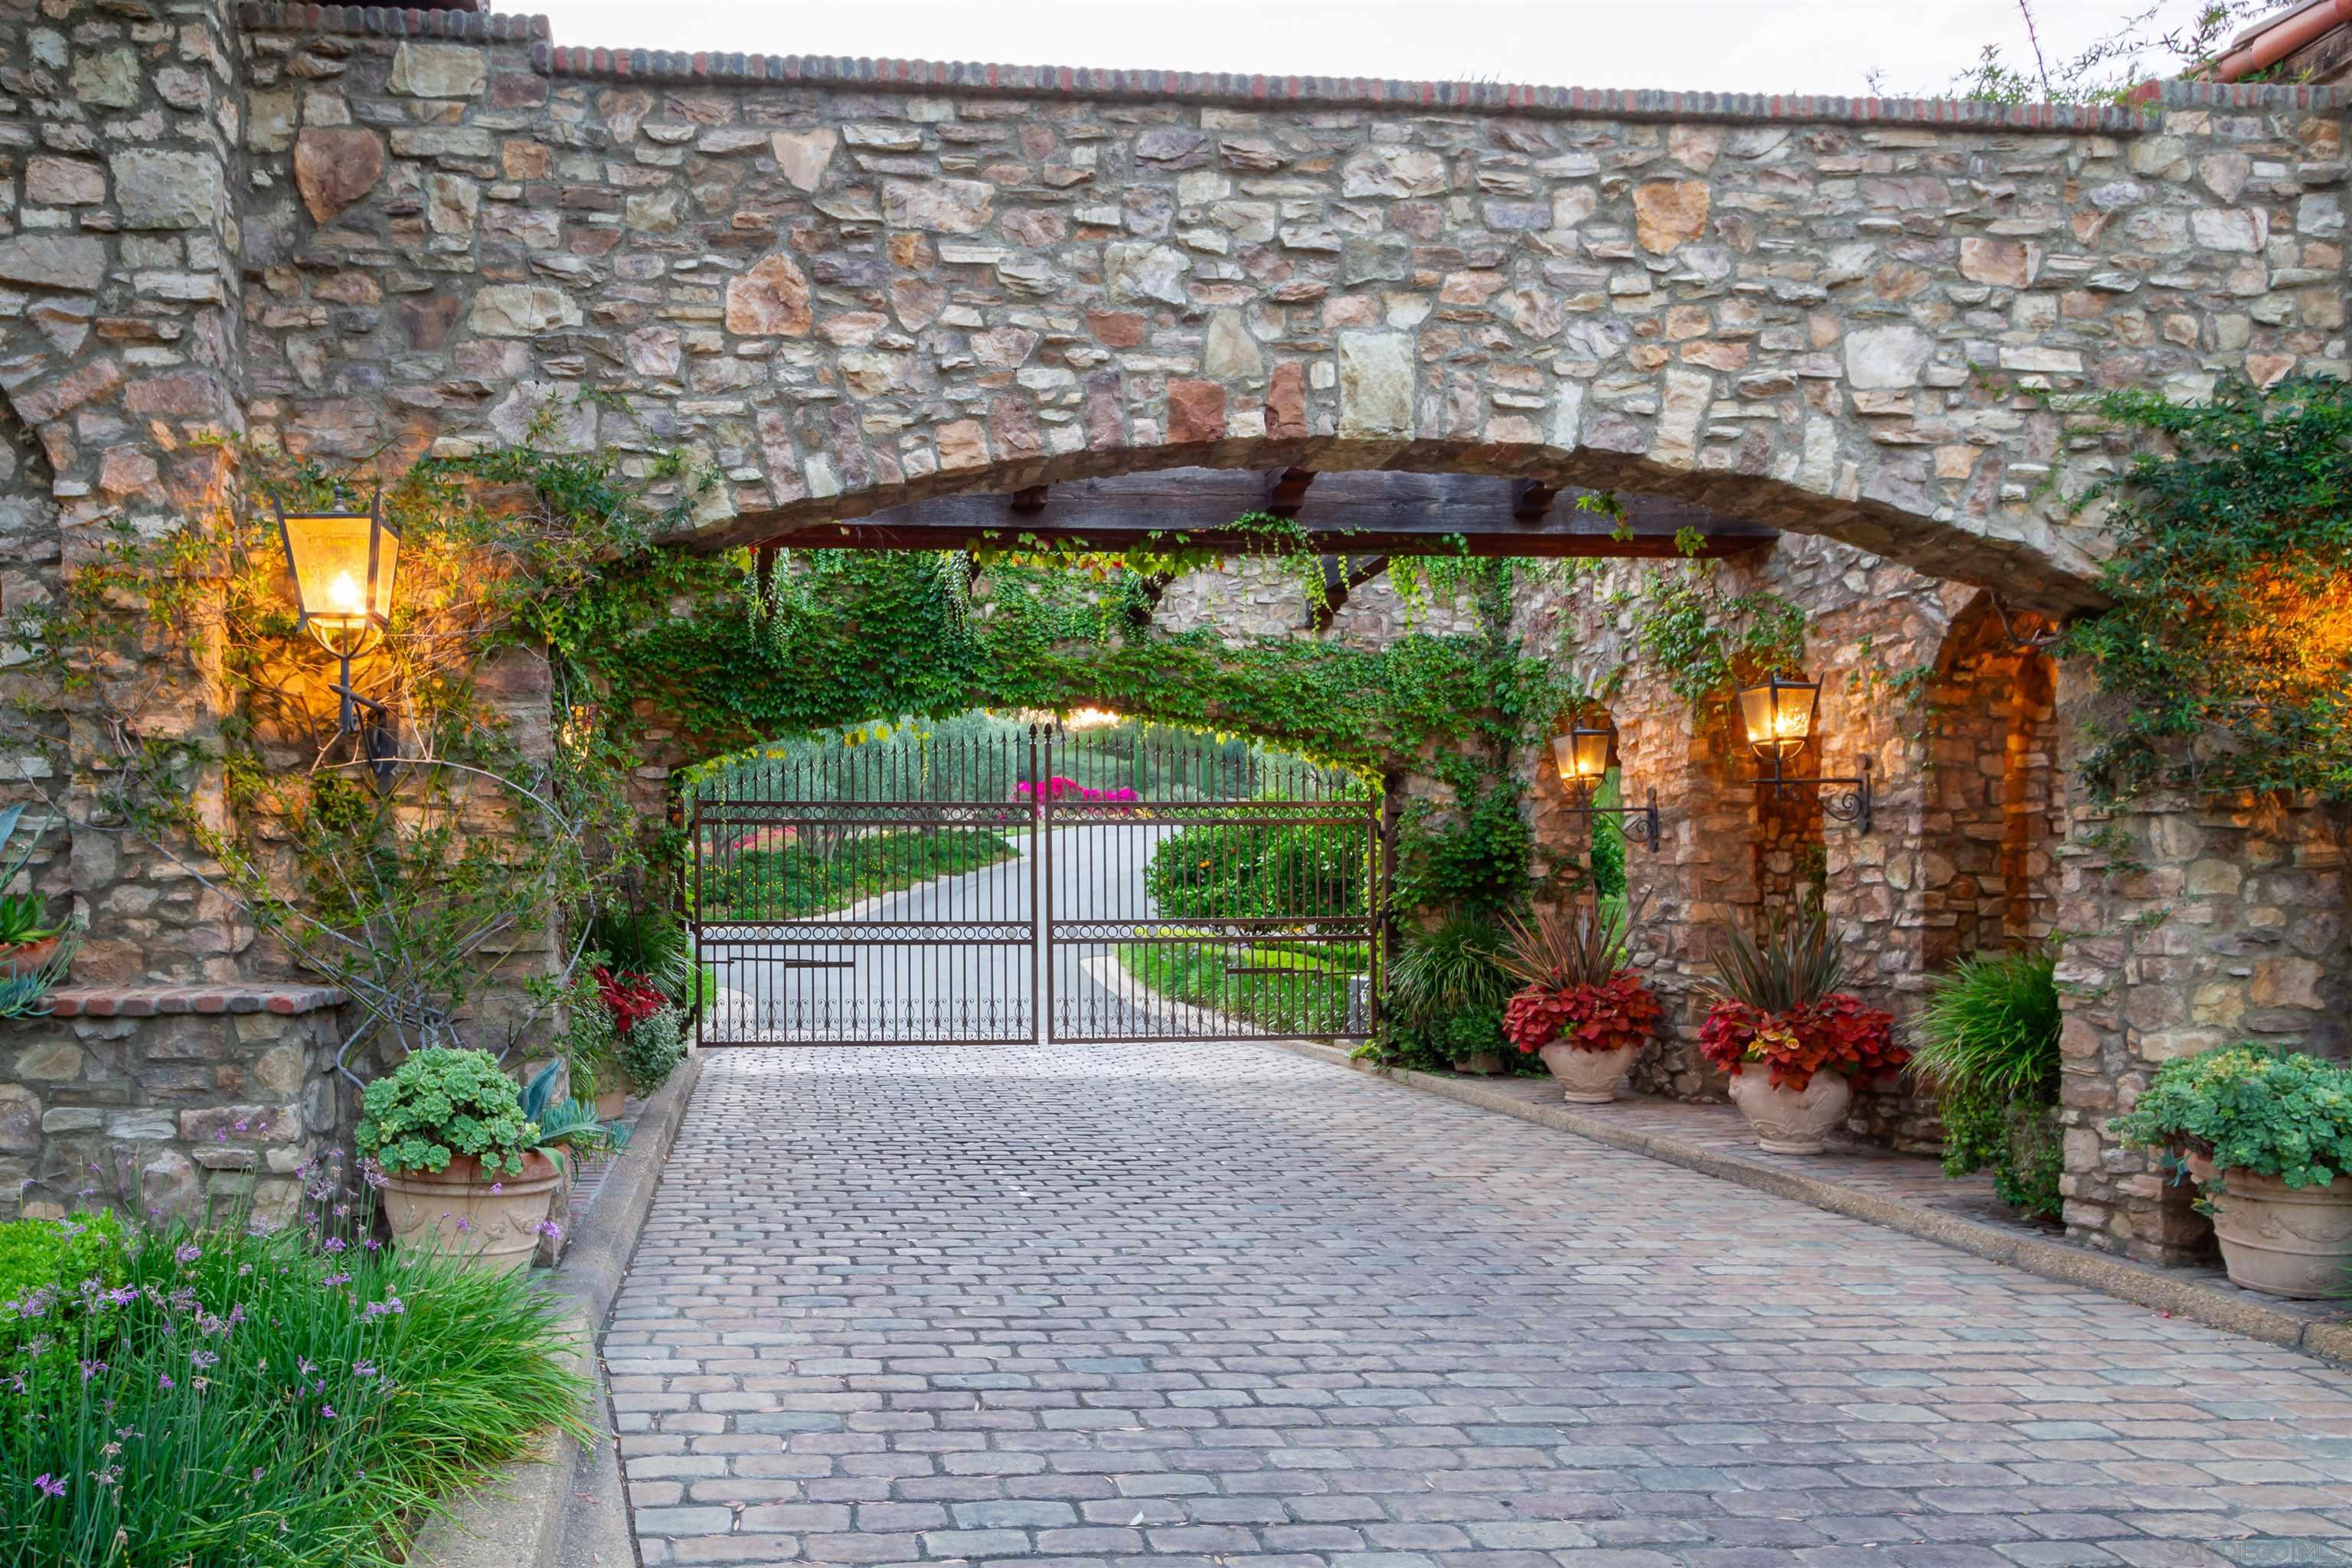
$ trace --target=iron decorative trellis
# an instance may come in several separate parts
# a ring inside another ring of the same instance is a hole
[[[715,987],[702,1012],[706,1045],[1083,1042],[1367,1036],[1375,1025],[1386,873],[1380,790],[1359,776],[1234,742],[1128,727],[891,740],[736,765],[703,788],[691,804],[691,899],[699,962]]]

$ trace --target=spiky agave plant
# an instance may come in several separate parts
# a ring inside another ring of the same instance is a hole
[[[1743,1004],[1768,1016],[1778,1016],[1794,1007],[1814,1003],[1842,989],[1845,979],[1844,961],[1836,950],[1826,914],[1815,908],[1791,917],[1766,921],[1759,932],[1737,923],[1727,930],[1714,957],[1714,974],[1699,979],[1701,991],[1719,1000]]]
[[[1629,932],[1640,919],[1648,897],[1646,890],[1628,903],[1580,898],[1564,905],[1538,907],[1531,922],[1508,914],[1501,921],[1507,942],[1493,961],[1503,972],[1523,986],[1551,992],[1605,984],[1623,963]]]

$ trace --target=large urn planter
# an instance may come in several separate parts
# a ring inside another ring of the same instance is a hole
[[[1829,1133],[1840,1124],[1851,1102],[1852,1089],[1844,1078],[1830,1073],[1816,1073],[1801,1091],[1773,1084],[1767,1070],[1749,1070],[1733,1074],[1728,1080],[1729,1095],[1748,1121],[1762,1151],[1778,1153],[1811,1154],[1824,1152]]]
[[[1566,1103],[1600,1104],[1615,1100],[1641,1047],[1637,1042],[1605,1051],[1580,1048],[1563,1040],[1543,1046],[1538,1055],[1560,1086]]]
[[[1846,992],[1828,992],[1770,1012],[1753,1003],[1725,994],[1711,1007],[1701,1031],[1701,1057],[1727,1071],[1728,1095],[1747,1117],[1760,1148],[1769,1153],[1820,1154],[1852,1103],[1853,1079],[1875,1080],[1908,1061],[1908,1050],[1893,1043],[1893,1016]],[[1817,920],[1791,941],[1801,954],[1826,942],[1825,926]]]
[[[385,1171],[381,1198],[396,1245],[404,1248],[431,1249],[460,1258],[470,1268],[512,1272],[529,1267],[540,1245],[541,1225],[548,1220],[562,1174],[553,1161],[536,1152],[523,1154],[523,1174],[485,1173],[478,1158],[457,1155],[443,1171]]]
[[[612,1121],[619,1119],[624,1115],[627,1090],[625,1085],[607,1089],[601,1089],[594,1100],[597,1115],[602,1121]]]
[[[2241,1043],[2165,1061],[2128,1111],[2107,1125],[2127,1145],[2181,1156],[2204,1194],[2197,1207],[2211,1215],[2230,1280],[2250,1290],[2296,1300],[2342,1296],[2352,1284],[2352,1066],[2306,1054]]]
[[[2192,1175],[2205,1189],[2228,1278],[2244,1289],[2289,1299],[2312,1300],[2342,1296],[2352,1283],[2352,1177],[2340,1176],[2327,1184],[2294,1189],[2277,1178],[2238,1168],[2221,1173],[2217,1188],[2211,1162],[2193,1153],[2187,1158]]]

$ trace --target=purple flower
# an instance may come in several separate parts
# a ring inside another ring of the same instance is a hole
[[[340,1238],[331,1238],[323,1244],[323,1250],[330,1256],[338,1255],[347,1249],[347,1244]]]
[[[199,1259],[202,1255],[201,1247],[194,1242],[187,1242],[174,1249],[173,1256],[176,1262],[183,1265],[192,1264]]]
[[[382,1301],[367,1303],[362,1310],[362,1321],[372,1321],[382,1316],[399,1315],[404,1312],[404,1305],[397,1296],[389,1296]]]
[[[362,1359],[352,1363],[352,1369],[354,1375],[363,1379],[373,1378],[377,1373],[377,1369],[373,1361]]]
[[[380,1241],[372,1237],[365,1239],[362,1243],[364,1249],[372,1253],[380,1250],[381,1247]]]
[[[175,1385],[173,1381],[168,1373],[160,1373],[159,1378],[159,1388],[165,1391],[173,1389]]]
[[[316,1370],[315,1364],[310,1362],[306,1356],[298,1356],[298,1369],[300,1375],[307,1377],[312,1374]]]
[[[560,1240],[562,1235],[562,1227],[551,1218],[541,1222],[535,1228],[538,1234],[550,1239]]]
[[[322,1289],[331,1289],[350,1282],[353,1277],[350,1272],[339,1272],[326,1276],[320,1282]]]
[[[321,1415],[324,1419],[331,1420],[336,1419],[337,1414],[331,1405],[321,1405]]]
[[[81,1378],[85,1384],[96,1375],[108,1370],[108,1364],[102,1360],[85,1360],[80,1363]]]
[[[191,1352],[190,1363],[200,1371],[216,1365],[220,1359],[217,1353],[207,1350],[198,1349]]]
[[[51,1474],[45,1472],[34,1479],[34,1485],[44,1495],[50,1498],[63,1497],[67,1489],[63,1481],[54,1479]]]
[[[491,1193],[495,1195],[502,1194],[502,1183],[495,1182],[490,1186]]]

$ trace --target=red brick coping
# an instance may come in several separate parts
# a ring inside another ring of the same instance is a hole
[[[761,83],[814,88],[955,90],[1021,97],[1142,100],[1284,107],[1357,107],[1402,110],[1517,113],[1544,118],[1806,123],[1833,122],[2073,132],[2135,133],[2155,129],[2159,114],[2108,105],[2000,104],[1953,100],[1591,89],[1458,81],[1416,81],[868,58],[555,47],[547,17],[468,9],[248,3],[241,10],[247,29],[455,38],[481,42],[531,41],[533,67],[551,76],[625,80]],[[2172,81],[2151,84],[2150,99],[2166,109],[2333,110],[2347,101],[2342,89],[2325,86]]]
[[[71,987],[52,991],[46,998],[55,1017],[129,1018],[182,1015],[270,1014],[290,1016],[341,1007],[349,998],[340,988],[320,985],[131,986],[112,987]]]

